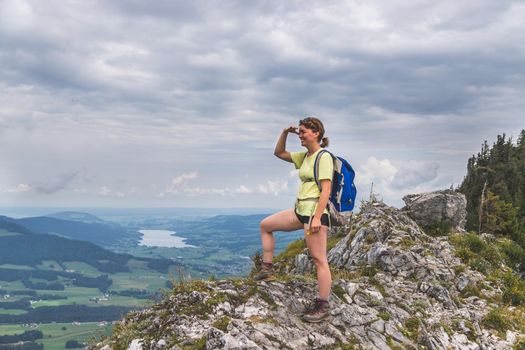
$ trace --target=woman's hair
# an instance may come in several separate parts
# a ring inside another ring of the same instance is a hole
[[[320,146],[324,148],[329,146],[329,139],[326,137],[324,137],[325,130],[323,124],[318,118],[312,117],[307,117],[307,118],[300,120],[299,125],[303,125],[307,128],[312,130],[315,132],[319,132],[318,138],[318,142],[320,142]]]

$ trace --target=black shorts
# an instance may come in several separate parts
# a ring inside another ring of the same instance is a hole
[[[310,217],[308,216],[299,215],[295,209],[295,213],[299,220],[301,222],[304,224],[308,224],[310,220]],[[327,213],[323,213],[321,217],[321,225],[323,225],[329,227],[330,227],[329,222],[329,218]]]

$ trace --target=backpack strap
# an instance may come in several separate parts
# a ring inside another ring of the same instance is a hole
[[[314,164],[314,179],[318,187],[320,192],[321,192],[322,188],[319,179],[318,181],[319,167],[319,160],[321,156],[324,152],[329,153],[333,160],[334,157],[330,152],[324,149],[317,154]]]

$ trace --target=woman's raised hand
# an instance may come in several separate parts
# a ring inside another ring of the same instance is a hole
[[[291,133],[299,134],[298,129],[298,127],[296,126],[290,126],[286,128],[282,131],[284,131],[288,133],[293,132]]]

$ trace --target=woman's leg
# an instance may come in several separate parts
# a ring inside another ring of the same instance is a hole
[[[304,228],[307,246],[314,262],[316,266],[318,283],[319,296],[327,301],[330,294],[332,279],[331,281],[331,274],[327,259],[327,245],[328,227],[322,224],[319,232],[306,235],[308,224],[304,224]]]
[[[263,252],[263,261],[268,263],[272,262],[275,245],[275,240],[273,236],[273,231],[294,231],[303,228],[303,223],[301,223],[295,213],[295,209],[291,208],[279,212],[266,217],[260,223],[260,229]]]

